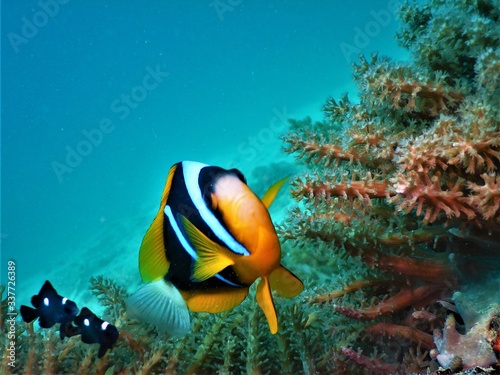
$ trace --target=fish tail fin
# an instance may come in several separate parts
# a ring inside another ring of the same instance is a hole
[[[188,309],[186,303],[183,298],[178,289],[163,279],[143,285],[126,300],[127,310],[127,315],[140,321],[154,324],[160,332],[167,332],[173,336],[182,336],[189,332],[190,328],[190,318]]]
[[[39,317],[37,310],[25,305],[21,305],[20,308],[20,313],[22,317],[23,320],[28,323],[32,322],[34,320]]]

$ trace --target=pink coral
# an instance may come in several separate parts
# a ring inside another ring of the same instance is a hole
[[[489,313],[482,315],[481,319],[467,332],[463,335],[458,332],[455,326],[456,323],[453,315],[448,316],[443,331],[437,330],[434,333],[434,341],[437,347],[437,351],[430,353],[437,359],[441,366],[453,369],[454,364],[460,363],[463,368],[471,368],[479,366],[486,367],[496,364],[497,360],[491,343],[488,338],[496,333],[491,331],[491,323],[495,316],[499,314],[498,306],[490,309]]]

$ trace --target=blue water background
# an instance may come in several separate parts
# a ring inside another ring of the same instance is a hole
[[[146,230],[157,207],[169,167],[175,162],[186,159],[239,167],[247,175],[254,164],[267,154],[270,134],[277,138],[285,128],[283,117],[301,118],[308,115],[321,120],[320,107],[328,96],[338,97],[347,90],[355,97],[350,65],[356,58],[356,53],[348,54],[341,49],[352,47],[367,55],[377,51],[401,60],[408,56],[398,47],[394,37],[398,24],[392,12],[387,23],[376,16],[381,11],[392,10],[393,1],[228,1],[80,1],[2,1],[2,32],[1,235],[1,282],[6,283],[7,260],[16,261],[16,278],[20,289],[37,291],[40,285],[24,285],[23,280],[44,279],[46,274],[60,274],[61,279],[79,272],[86,283],[91,274],[99,275],[121,257],[122,241],[128,232]],[[107,264],[90,270],[74,265],[87,263],[80,250],[91,242],[99,244],[99,237],[112,238],[94,249],[96,257],[106,253]],[[371,36],[356,39],[359,30],[370,32]],[[30,297],[21,295],[18,303],[27,303]],[[136,97],[127,105],[126,95]],[[27,23],[38,23],[34,31]],[[93,145],[85,134],[93,134]],[[136,264],[129,268],[136,272]]]

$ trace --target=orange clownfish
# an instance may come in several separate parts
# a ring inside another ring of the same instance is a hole
[[[165,331],[177,336],[186,334],[190,329],[189,311],[217,313],[229,310],[240,304],[248,294],[249,288],[257,279],[261,279],[256,291],[256,299],[267,320],[271,333],[277,333],[278,321],[271,290],[275,290],[279,295],[290,298],[299,294],[303,289],[303,284],[298,278],[280,264],[281,256],[280,244],[269,214],[268,209],[285,179],[279,181],[269,188],[261,200],[250,190],[242,173],[235,169],[229,170],[192,161],[184,161],[174,165],[170,170],[162,197],[159,211],[143,239],[139,253],[139,269],[144,285],[127,299],[128,312],[140,320],[155,324],[160,331]]]

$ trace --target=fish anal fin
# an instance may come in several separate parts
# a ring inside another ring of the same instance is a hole
[[[281,179],[269,187],[265,194],[264,195],[261,200],[265,206],[268,210],[274,200],[279,191],[288,178],[289,177],[284,177],[286,178]]]
[[[99,347],[98,354],[98,358],[102,358],[105,354],[108,349],[108,346],[107,346],[103,344],[102,343]]]
[[[278,324],[277,315],[272,296],[268,277],[262,277],[261,281],[257,287],[256,298],[259,305],[262,310],[263,311],[268,323],[270,331],[273,334],[277,333],[278,329]]]
[[[245,299],[248,294],[248,288],[233,288],[229,289],[219,289],[210,291],[198,292],[194,293],[187,301],[187,305],[190,310],[194,312],[202,312],[217,313],[229,310],[237,306]]]
[[[195,262],[192,277],[195,281],[204,281],[214,276],[227,267],[234,264],[234,262],[231,258],[230,250],[212,241],[185,217],[181,215],[181,220],[188,239],[191,245],[194,247],[198,257]]]
[[[303,290],[304,286],[300,279],[287,269],[281,265],[273,271],[269,277],[270,283],[271,288],[277,292],[281,296],[286,298],[290,298],[294,297],[299,294]]]
[[[160,210],[147,231],[143,239],[139,252],[139,268],[141,277],[143,282],[147,283],[159,280],[168,272],[169,264],[165,254],[164,239],[163,228],[164,224],[164,220],[169,220],[164,216],[163,209]]]
[[[49,318],[45,316],[40,316],[39,320],[39,324],[41,328],[50,328],[56,324],[56,320],[52,318]]]

